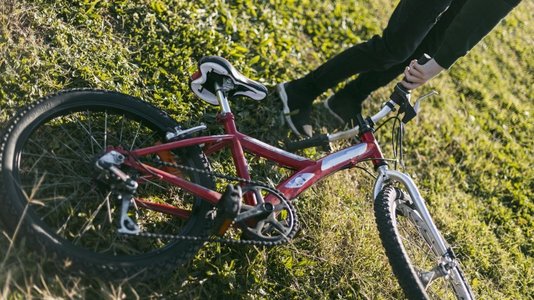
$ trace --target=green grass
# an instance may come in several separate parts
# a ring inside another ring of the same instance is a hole
[[[391,1],[258,1],[148,1],[53,1],[5,0],[0,3],[0,123],[5,123],[15,110],[42,96],[64,88],[93,87],[115,90],[141,97],[168,111],[178,120],[213,120],[216,109],[193,97],[186,86],[188,77],[194,70],[198,59],[205,55],[223,55],[246,75],[270,85],[302,75],[344,48],[380,33],[394,5]],[[415,177],[426,197],[433,215],[447,238],[455,244],[475,292],[482,299],[532,299],[534,288],[534,194],[533,123],[534,25],[532,0],[524,2],[468,55],[421,90],[436,89],[440,94],[426,102],[418,119],[407,126],[406,157],[407,171]],[[374,222],[370,190],[373,180],[358,169],[331,176],[301,196],[296,204],[304,227],[298,238],[289,245],[272,249],[211,245],[202,250],[190,265],[156,281],[143,283],[111,283],[92,278],[80,278],[56,273],[52,262],[18,244],[11,244],[12,237],[0,234],[0,298],[16,299],[37,298],[186,298],[305,299],[340,298],[396,299],[402,296],[382,249]],[[239,121],[239,130],[275,145],[289,136],[285,129],[272,132],[280,124],[273,102],[239,101],[231,105]],[[374,93],[366,105],[366,111],[375,110],[391,90],[391,85]],[[320,131],[332,128],[318,102],[314,117]],[[268,167],[258,162],[258,172],[279,179]],[[311,149],[306,155],[317,157],[324,153]],[[389,132],[381,131],[381,140],[389,142]]]

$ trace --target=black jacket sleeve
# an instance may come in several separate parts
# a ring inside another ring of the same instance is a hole
[[[521,0],[468,0],[446,31],[443,41],[434,56],[434,58],[439,65],[445,68],[449,68],[457,59],[463,56],[473,47],[499,23]]]

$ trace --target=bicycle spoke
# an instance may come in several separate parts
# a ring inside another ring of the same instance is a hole
[[[106,149],[107,149],[107,144],[108,126],[108,115],[107,111],[108,110],[104,111],[104,132],[103,130],[104,136],[104,141],[103,148]]]
[[[436,253],[433,241],[426,241],[430,238],[425,235],[425,229],[418,225],[418,213],[407,206],[403,206],[402,214],[397,213],[397,219],[399,230],[401,240],[408,255],[413,264],[417,274],[429,295],[435,299],[451,299],[456,298],[451,294],[451,290],[444,287],[443,285],[449,286],[451,282],[443,279],[444,277],[439,268],[440,258]]]
[[[89,129],[89,132],[93,132],[92,125],[92,113],[90,111],[86,111],[87,117],[87,125]],[[94,155],[95,153],[94,145],[92,141],[93,140],[90,140],[91,144],[90,142],[91,150],[91,154]]]
[[[74,243],[76,243],[89,229],[90,225],[92,225],[94,220],[96,216],[100,211],[105,204],[106,206],[107,199],[104,199],[98,206],[95,211],[94,210],[90,217],[82,227],[82,229],[80,233],[76,235],[75,236]]]
[[[59,226],[56,232],[56,234],[60,234],[64,232],[66,230],[67,226],[67,225],[73,217],[77,216],[79,214],[69,214],[63,224]],[[81,203],[83,202],[79,201],[78,201],[75,206],[70,209],[75,212],[79,212],[79,208]],[[58,211],[57,210],[59,207],[60,206],[56,206],[55,205],[54,210]],[[45,220],[44,217],[41,217],[42,220]],[[64,201],[61,203],[65,203],[68,201]],[[51,214],[51,212],[47,215],[47,216]]]
[[[79,159],[63,157],[55,156],[51,154],[49,155],[44,155],[50,153],[46,150],[42,150],[46,152],[47,153],[42,153],[36,154],[29,152],[25,152],[21,153],[25,156],[34,157],[41,159],[53,159],[59,161],[65,162],[78,163],[80,162]]]
[[[95,153],[93,146],[95,143],[100,148],[99,151],[101,151],[106,148],[104,147],[102,147],[98,141],[97,141],[92,133],[92,131],[89,131],[82,123],[77,116],[76,114],[75,116],[76,122],[77,122],[82,130],[86,133],[89,138],[90,143],[91,141],[92,150],[93,148],[93,153]],[[90,117],[87,118],[90,119]],[[94,144],[93,143],[94,141]]]
[[[138,124],[137,130],[136,130],[134,138],[132,140],[131,144],[129,148],[130,151],[133,150],[137,139],[139,135],[139,132],[141,124]]]
[[[67,197],[60,197],[45,199],[39,199],[39,201],[47,204],[49,211],[41,216],[41,219],[44,220],[50,215],[56,212],[63,206],[70,203],[74,199],[78,200],[73,211],[77,211],[80,204],[84,202],[90,203],[94,198],[86,197],[79,197],[77,190]],[[53,209],[49,207],[53,201],[54,203]],[[91,191],[84,193],[84,195],[88,195]],[[70,206],[72,207],[72,203]]]
[[[119,142],[122,142],[123,138],[124,126],[125,120],[124,116],[121,116],[120,126],[120,130],[118,138]]]
[[[65,160],[61,159],[58,159],[59,157],[48,150],[43,148],[41,143],[31,140],[30,141],[32,145],[33,145],[41,150],[42,154],[48,154],[53,162],[50,162],[51,165],[55,164],[56,162],[60,165],[64,167],[65,169],[73,171],[73,173],[77,173],[76,171],[72,170],[70,165],[67,165]],[[63,146],[70,150],[79,157],[79,153],[76,152],[67,145],[65,143]],[[22,152],[23,155],[28,155],[26,154],[30,152]],[[39,154],[33,154],[30,156],[36,156]],[[34,167],[33,165],[31,168],[30,166],[30,172]],[[87,158],[88,159],[84,161],[88,161],[91,159]],[[37,160],[43,159],[42,158],[44,157],[42,157]],[[76,161],[80,162],[80,159]],[[34,164],[38,163],[38,160]],[[75,161],[77,160],[72,160]]]

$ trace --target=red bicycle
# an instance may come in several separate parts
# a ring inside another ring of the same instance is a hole
[[[144,278],[161,274],[189,261],[205,242],[216,242],[272,246],[288,242],[295,236],[299,225],[296,210],[290,201],[318,181],[335,172],[353,167],[364,161],[371,161],[378,175],[374,187],[375,213],[381,240],[400,284],[409,298],[449,298],[472,299],[473,295],[462,272],[457,258],[436,227],[414,182],[408,175],[389,168],[374,135],[374,125],[399,106],[405,123],[415,116],[418,106],[412,108],[409,99],[411,93],[398,84],[391,98],[375,116],[365,119],[358,115],[358,126],[347,131],[316,137],[291,144],[294,149],[323,145],[340,139],[357,138],[356,144],[314,160],[274,147],[238,131],[228,101],[238,95],[260,100],[267,96],[267,87],[242,75],[224,59],[212,56],[203,58],[191,80],[191,89],[202,99],[222,108],[217,119],[224,127],[225,134],[201,136],[206,125],[183,128],[163,111],[141,100],[120,93],[97,90],[70,90],[44,98],[22,110],[9,122],[1,143],[1,178],[0,189],[1,217],[8,228],[55,255],[62,261],[70,261],[68,268],[112,279],[120,279],[135,275]],[[261,157],[289,170],[291,175],[275,186],[253,180],[244,152]],[[234,176],[212,170],[209,159],[217,158],[229,152],[235,171]]]

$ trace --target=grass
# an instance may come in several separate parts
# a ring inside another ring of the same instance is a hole
[[[178,120],[213,120],[216,109],[194,98],[187,88],[187,78],[203,55],[223,55],[247,75],[270,85],[302,75],[342,49],[379,33],[394,5],[391,1],[260,1],[131,1],[72,1],[68,4],[57,1],[4,0],[0,4],[0,123],[5,123],[16,109],[57,90],[75,87],[94,87],[115,90],[141,97],[168,111]],[[424,104],[422,114],[407,127],[406,158],[407,171],[416,178],[444,235],[456,246],[475,292],[481,299],[533,299],[534,284],[533,126],[534,92],[531,88],[534,70],[532,2],[524,2],[467,56],[422,90],[436,89],[441,93]],[[373,180],[360,170],[351,170],[330,177],[302,195],[296,203],[304,227],[298,238],[289,245],[270,249],[248,247],[209,245],[187,266],[164,278],[144,283],[110,283],[94,278],[75,277],[58,273],[53,264],[40,253],[28,251],[23,240],[15,244],[3,228],[0,237],[0,298],[14,299],[39,298],[189,298],[300,299],[396,299],[402,296],[382,249],[374,222],[370,190]],[[289,136],[285,128],[272,132],[279,124],[272,102],[239,101],[231,104],[238,117],[240,130],[275,145]],[[366,104],[366,111],[374,110],[389,93],[391,85],[375,92]],[[332,128],[318,102],[313,114],[320,131]],[[257,161],[258,172],[279,179],[268,167]],[[316,157],[323,154],[320,149],[310,149],[305,155]],[[389,133],[382,131],[381,138],[387,143]]]

